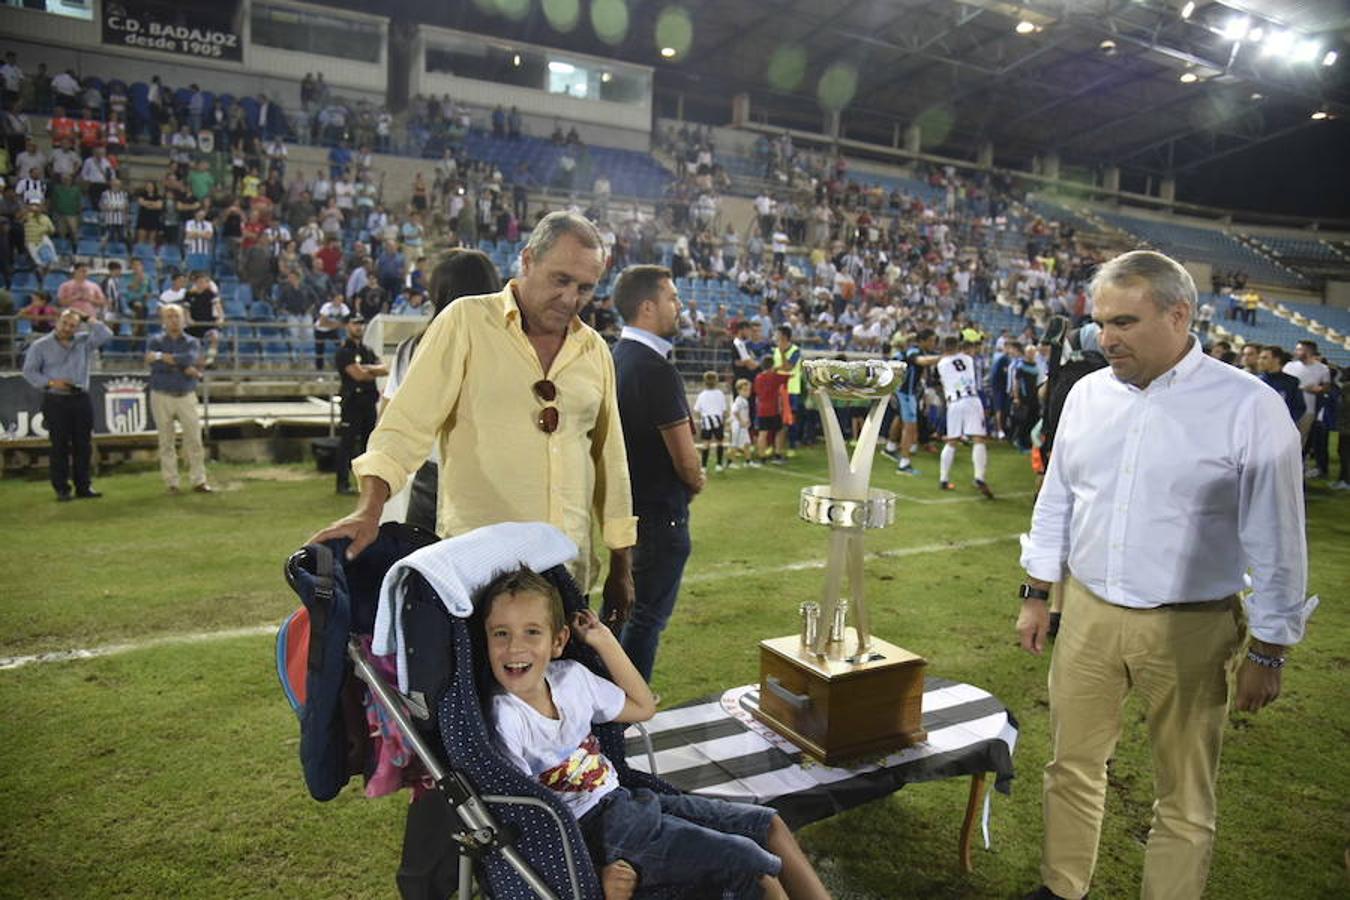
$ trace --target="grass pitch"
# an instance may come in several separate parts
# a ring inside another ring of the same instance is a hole
[[[304,791],[297,759],[298,729],[275,681],[271,627],[297,604],[281,578],[281,562],[316,528],[349,510],[350,500],[333,496],[331,479],[303,466],[212,466],[218,494],[166,497],[155,471],[99,478],[103,500],[57,505],[43,481],[0,481],[0,522],[7,544],[0,570],[0,658],[131,643],[138,648],[98,658],[40,662],[0,671],[6,737],[0,751],[0,897],[394,897],[405,796],[366,800],[355,783],[331,804],[317,804]],[[920,785],[802,830],[800,839],[839,898],[1009,898],[1038,883],[1040,768],[1048,756],[1046,664],[1015,648],[1017,536],[1030,521],[1032,478],[1023,456],[995,447],[989,478],[1000,499],[985,503],[969,485],[969,454],[958,457],[956,493],[936,491],[936,457],[920,457],[921,478],[901,478],[879,458],[872,483],[901,493],[897,525],[869,535],[868,589],[876,634],[926,655],[933,673],[978,684],[1002,698],[1021,722],[1013,797],[994,796],[991,852],[977,851],[972,875],[956,869],[957,834],[968,785],[963,779]],[[1342,603],[1350,577],[1350,498],[1314,487],[1308,495],[1311,589],[1325,598],[1304,644],[1293,653],[1278,703],[1255,716],[1233,715],[1226,740],[1220,785],[1220,833],[1207,897],[1345,897],[1349,726],[1350,615]],[[682,595],[656,667],[655,688],[670,705],[757,679],[756,641],[795,630],[797,602],[817,597],[822,572],[799,564],[825,558],[826,531],[796,520],[797,490],[827,480],[823,454],[806,450],[785,466],[717,474],[693,508],[694,549]],[[1141,708],[1132,702],[1114,763],[1094,898],[1136,897],[1153,790]]]

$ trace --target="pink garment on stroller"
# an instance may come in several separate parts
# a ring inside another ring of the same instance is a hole
[[[392,794],[405,787],[412,788],[414,802],[434,786],[420,761],[407,745],[400,730],[367,689],[362,693],[370,739],[370,752],[375,760],[374,770],[366,780],[365,795],[371,798]],[[397,676],[396,659],[393,654],[381,656],[371,653],[371,636],[361,635],[359,639],[362,651],[376,672],[390,684],[396,683]]]

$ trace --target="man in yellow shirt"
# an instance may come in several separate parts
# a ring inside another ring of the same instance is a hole
[[[618,413],[613,359],[603,339],[577,317],[603,275],[604,255],[600,236],[588,219],[558,211],[538,223],[521,255],[521,275],[496,294],[459,298],[432,321],[400,386],[352,468],[361,483],[357,510],[309,539],[313,542],[344,537],[353,540],[347,554],[351,559],[375,539],[383,505],[426,460],[434,440],[441,455],[437,531],[443,538],[504,521],[544,521],[562,529],[582,550],[571,571],[584,591],[591,589],[600,571],[591,536],[597,526],[611,557],[603,598],[621,622],[633,602],[630,550],[637,540],[624,441]]]

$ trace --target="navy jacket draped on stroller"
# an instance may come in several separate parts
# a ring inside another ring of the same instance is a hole
[[[436,788],[411,806],[398,885],[405,897],[445,896],[458,885],[465,898],[471,876],[495,900],[552,896],[601,900],[600,884],[576,820],[552,793],[506,761],[491,742],[483,706],[491,680],[479,626],[469,617],[451,614],[444,584],[421,571],[400,567],[400,590],[384,594],[396,602],[403,661],[398,671],[406,691],[380,675],[365,647],[374,631],[385,574],[408,555],[433,545],[440,558],[454,558],[456,545],[473,555],[490,546],[489,556],[535,567],[530,546],[512,546],[534,530],[550,526],[507,523],[438,543],[434,535],[405,525],[385,524],[376,542],[351,561],[345,560],[347,541],[305,546],[286,561],[286,578],[303,603],[278,634],[277,663],[284,690],[301,719],[301,759],[308,789],[317,800],[333,799],[354,774],[371,775],[373,763],[361,693],[395,724]],[[626,765],[622,724],[596,724],[593,731],[625,786],[674,793],[675,787]],[[562,564],[543,572],[559,587],[569,617],[588,603]],[[563,654],[608,677],[595,652],[573,640]],[[488,571],[470,590],[485,584],[494,573]],[[380,624],[387,625],[393,612],[387,605]]]

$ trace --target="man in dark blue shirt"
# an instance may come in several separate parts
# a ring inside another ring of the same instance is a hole
[[[22,374],[32,386],[43,392],[42,413],[52,446],[49,462],[50,480],[60,501],[72,500],[70,481],[73,467],[74,497],[83,499],[98,498],[102,494],[92,488],[90,478],[94,413],[89,393],[89,375],[91,359],[96,349],[109,341],[113,335],[108,326],[73,308],[67,308],[60,315],[53,331],[33,342],[26,353]],[[82,322],[88,324],[88,331],[78,332]]]
[[[188,459],[190,479],[194,493],[211,493],[212,489],[207,480],[196,389],[200,376],[201,349],[199,339],[185,332],[186,318],[183,306],[168,303],[160,309],[163,332],[148,339],[145,360],[150,367],[149,389],[151,410],[157,428],[161,473],[169,493],[179,493],[179,477],[174,425],[175,421],[182,427],[184,453]]]
[[[633,571],[636,604],[620,635],[620,643],[644,679],[650,680],[661,635],[674,609],[684,568],[691,551],[688,523],[688,503],[706,484],[695,445],[683,381],[669,358],[672,348],[670,341],[677,333],[681,305],[668,268],[639,264],[626,269],[615,284],[613,298],[626,323],[613,349],[619,411],[625,440],[638,532]]]
[[[920,473],[912,466],[910,455],[918,441],[918,417],[919,401],[924,391],[923,368],[936,363],[941,357],[934,353],[937,337],[933,329],[923,329],[917,333],[907,346],[902,357],[907,366],[903,384],[896,392],[899,413],[892,420],[883,454],[897,462],[897,473],[915,476]]]
[[[1288,363],[1291,357],[1283,348],[1275,345],[1261,347],[1258,354],[1258,364],[1259,378],[1282,396],[1296,425],[1307,411],[1302,389],[1298,378],[1283,371],[1284,365]]]

